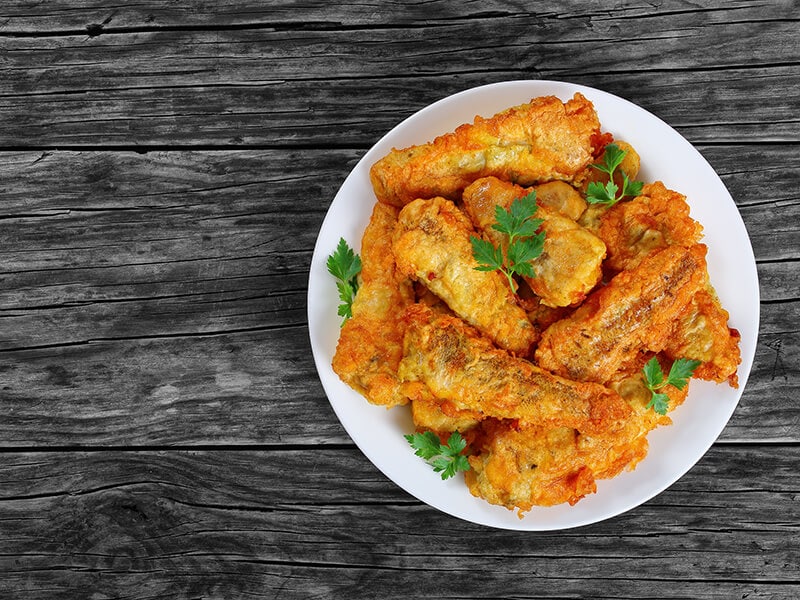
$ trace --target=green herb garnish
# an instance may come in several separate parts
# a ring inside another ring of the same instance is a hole
[[[609,175],[609,181],[604,185],[599,182],[588,183],[586,200],[591,204],[602,204],[611,206],[627,196],[637,196],[642,192],[643,182],[639,181],[630,181],[627,174],[622,170],[622,187],[621,191],[614,181],[614,174],[628,151],[620,149],[617,145],[612,143],[606,146],[603,157],[603,162],[590,165],[596,169]]]
[[[428,432],[405,435],[404,437],[415,450],[415,454],[423,459],[432,466],[434,471],[440,473],[443,480],[453,477],[458,471],[468,471],[470,467],[467,457],[460,453],[466,448],[466,442],[457,430],[451,434],[446,444],[442,444],[439,437],[434,432]]]
[[[643,368],[646,385],[651,392],[652,396],[647,408],[652,407],[659,414],[663,415],[667,414],[669,397],[665,394],[657,391],[667,385],[671,385],[680,390],[684,388],[701,361],[681,358],[674,361],[665,380],[664,374],[658,361],[654,355]]]
[[[362,265],[360,257],[348,245],[344,238],[340,238],[336,250],[327,258],[327,269],[337,280],[336,284],[341,302],[336,313],[344,318],[343,323],[352,316],[352,303],[358,288],[357,275],[361,272]]]
[[[514,274],[535,278],[535,272],[530,262],[542,253],[545,236],[544,232],[536,233],[544,220],[533,218],[537,209],[535,190],[527,195],[514,200],[508,210],[498,205],[495,209],[495,217],[496,223],[492,225],[493,229],[508,236],[508,241],[505,257],[502,249],[495,247],[492,243],[474,236],[470,237],[474,257],[478,264],[475,270],[488,271],[500,270],[507,278],[512,291],[516,291],[517,287],[513,279]]]

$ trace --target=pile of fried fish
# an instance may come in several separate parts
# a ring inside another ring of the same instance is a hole
[[[701,361],[693,377],[738,386],[739,336],[712,288],[707,271],[701,225],[691,218],[685,196],[657,182],[645,183],[640,194],[610,206],[586,203],[586,188],[592,181],[608,181],[608,175],[592,167],[612,142],[627,151],[620,169],[632,180],[639,172],[639,157],[633,147],[603,131],[593,104],[578,92],[567,103],[549,95],[485,118],[481,117],[427,143],[391,152],[373,165],[369,173],[377,201],[361,241],[362,271],[350,318],[343,325],[332,365],[342,380],[374,404],[392,407],[409,404],[417,430],[437,433],[443,440],[456,430],[468,441],[466,483],[473,495],[523,514],[533,507],[575,502],[596,491],[596,481],[632,468],[647,454],[647,432],[672,420],[647,406],[651,396],[642,374],[643,365],[655,356],[665,371],[679,358]],[[545,236],[543,252],[533,262],[535,277],[520,277],[514,290],[501,272],[476,270],[471,235],[502,246],[501,234],[493,228],[496,206],[504,207],[535,190],[537,210]],[[683,402],[689,389],[666,386],[670,410]]]

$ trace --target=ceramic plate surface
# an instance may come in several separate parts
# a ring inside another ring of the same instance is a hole
[[[720,434],[735,409],[748,378],[755,350],[759,316],[759,289],[753,252],[743,221],[725,185],[701,154],[673,128],[639,106],[603,91],[563,82],[545,81],[510,81],[470,89],[441,100],[407,118],[376,143],[350,173],[334,198],[320,231],[311,263],[308,292],[309,332],[316,366],[328,399],[346,431],[371,462],[401,488],[432,507],[464,520],[493,527],[520,530],[556,530],[591,524],[624,513],[660,493],[687,472],[704,454]],[[730,317],[729,325],[741,333],[742,364],[739,369],[739,389],[693,379],[687,401],[671,413],[674,424],[651,432],[649,454],[634,470],[597,483],[597,492],[575,504],[533,509],[521,520],[516,513],[471,496],[461,474],[445,482],[421,459],[415,456],[402,435],[414,431],[408,406],[389,410],[371,404],[339,380],[330,365],[340,330],[340,318],[336,314],[338,298],[334,279],[326,272],[326,260],[342,236],[360,253],[360,240],[376,200],[369,181],[369,167],[392,149],[428,142],[479,115],[487,117],[537,96],[555,95],[565,102],[579,91],[594,104],[604,131],[632,144],[641,156],[640,181],[658,181],[686,195],[693,217],[703,225],[710,279]]]

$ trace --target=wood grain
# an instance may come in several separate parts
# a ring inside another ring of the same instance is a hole
[[[178,27],[174,21],[183,11],[147,6],[133,10],[131,18],[146,21],[160,14],[174,26],[113,29],[114,8],[109,7],[100,23],[112,19],[98,36],[67,28],[36,35],[36,29],[6,31],[0,85],[0,138],[6,146],[34,148],[134,145],[252,145],[290,147],[317,145],[340,147],[368,146],[405,116],[442,97],[471,86],[507,79],[562,79],[599,87],[638,103],[674,126],[694,142],[742,141],[759,142],[791,141],[798,139],[797,63],[787,62],[786,50],[794,45],[796,26],[789,1],[770,4],[740,3],[699,10],[679,1],[659,8],[631,4],[629,10],[610,10],[599,4],[529,14],[519,9],[478,11],[438,1],[440,18],[418,22],[433,8],[415,4],[410,17],[380,9],[352,24],[347,11],[328,25],[315,23],[313,15],[323,8],[318,4],[285,20],[294,6],[280,4],[243,27]],[[231,19],[249,12],[229,5]],[[72,15],[93,14],[91,3]],[[700,118],[713,105],[714,119]],[[198,10],[194,20],[209,19],[208,14]],[[12,6],[7,23],[14,23]]]
[[[228,27],[250,27],[260,24],[266,27],[320,28],[375,27],[390,24],[396,27],[428,26],[433,22],[445,23],[454,21],[533,16],[524,3],[495,0],[455,3],[446,0],[414,1],[405,2],[401,12],[377,0],[337,4],[335,8],[323,0],[286,0],[264,3],[257,0],[219,1],[198,0],[178,5],[166,5],[156,0],[143,0],[134,4],[115,1],[89,0],[50,0],[47,11],[32,11],[26,0],[7,0],[0,9],[0,31],[13,34],[34,34],[85,29],[90,24],[103,25],[102,30],[94,29],[93,36],[125,28],[195,28],[222,29]],[[788,21],[792,19],[794,4],[789,0],[775,2],[766,7],[756,2],[738,0],[734,2],[719,0],[706,2],[701,6],[685,0],[673,0],[657,3],[619,2],[611,10],[606,3],[595,0],[564,0],[557,3],[542,3],[534,18],[544,23],[572,19],[578,21],[589,19],[613,22],[639,18],[681,19],[686,23],[696,22],[723,24],[732,20],[761,21],[779,16]]]
[[[278,450],[256,452],[95,452],[10,454],[0,467],[2,530],[5,543],[0,562],[4,572],[0,592],[26,590],[26,598],[44,598],[55,589],[75,591],[88,588],[105,597],[183,598],[187,597],[324,598],[364,597],[407,598],[409,591],[426,589],[429,596],[466,598],[602,597],[629,598],[790,598],[800,591],[798,554],[794,542],[797,512],[795,465],[800,456],[795,446],[765,449],[731,446],[713,449],[683,480],[633,513],[572,531],[532,534],[488,529],[447,517],[413,499],[380,476],[355,449],[318,449],[314,452],[314,470],[308,470],[308,451]]]
[[[793,599],[800,597],[798,482],[800,366],[800,170],[798,6],[794,0],[665,1],[421,2],[226,1],[6,0],[0,6],[0,569],[0,597],[16,599],[450,598]],[[633,101],[672,125],[701,151],[732,193],[751,238],[760,280],[760,331],[752,373],[732,420],[704,458],[670,489],[624,515],[583,528],[535,535],[489,529],[444,516],[394,486],[359,452],[335,417],[315,372],[306,323],[307,275],[318,229],[339,186],[367,149],[397,123],[435,100],[470,87],[511,79],[557,79],[597,87]]]

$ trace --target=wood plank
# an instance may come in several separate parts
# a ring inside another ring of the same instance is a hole
[[[38,148],[141,146],[238,146],[367,148],[408,115],[441,98],[475,86],[515,79],[559,79],[592,86],[628,99],[666,121],[694,144],[795,142],[798,138],[797,105],[793,95],[800,82],[796,65],[751,70],[667,72],[622,72],[610,78],[604,73],[588,74],[561,67],[539,72],[527,68],[511,69],[508,64],[489,65],[486,71],[406,77],[400,67],[387,76],[333,78],[327,66],[306,65],[300,68],[313,76],[309,81],[264,80],[262,69],[231,82],[227,76],[234,67],[219,59],[215,68],[223,75],[221,81],[195,75],[188,83],[180,83],[175,75],[159,74],[160,81],[143,82],[126,88],[126,64],[107,64],[106,80],[117,86],[109,89],[89,89],[87,79],[75,72],[71,77],[77,88],[67,91],[54,91],[41,84],[0,95],[0,139],[3,147]],[[708,115],[709,98],[713,98],[714,116]],[[142,68],[149,68],[154,59],[145,59]],[[359,98],[357,108],[349,103],[349,98]],[[108,61],[101,55],[92,61]]]
[[[568,15],[559,11],[537,15],[503,15],[435,21],[423,26],[288,29],[280,27],[124,31],[110,35],[88,36],[84,34],[5,38],[0,93],[0,138],[6,146],[40,147],[151,144],[223,144],[368,146],[404,116],[448,94],[472,86],[506,79],[553,78],[594,85],[637,102],[677,127],[692,141],[797,141],[800,127],[797,117],[798,55],[792,52],[795,29],[791,7],[734,7],[724,19],[722,10],[695,11],[684,6],[640,18],[637,10]],[[360,99],[355,112],[351,98]],[[757,12],[756,21],[744,19]],[[490,48],[480,42],[491,38]]]
[[[6,163],[12,190],[0,221],[0,259],[4,280],[0,302],[7,326],[0,340],[0,348],[39,346],[106,338],[185,334],[304,324],[307,272],[315,239],[330,197],[355,156],[344,151],[332,159],[326,153],[279,155],[293,162],[296,172],[283,171],[275,153],[240,152],[219,154],[76,154],[20,157]],[[307,172],[318,173],[317,181],[307,181]],[[311,202],[298,201],[306,195]]]
[[[800,189],[800,171],[785,166],[800,163],[800,145],[776,146],[750,146],[737,144],[714,146],[701,146],[700,151],[718,173],[734,199],[747,229],[759,267],[765,277],[770,276],[767,272],[770,268],[762,263],[797,259],[800,248],[800,234],[795,225],[798,220],[798,198],[795,190]],[[762,285],[762,292],[766,299],[774,298],[769,285]],[[783,297],[795,297],[792,292]]]
[[[382,2],[371,0],[354,3],[338,3],[334,5],[320,0],[282,0],[265,4],[257,0],[219,1],[212,3],[201,0],[176,4],[167,4],[152,0],[143,0],[133,4],[111,0],[49,0],[45,10],[37,10],[24,0],[7,0],[0,9],[0,33],[13,34],[86,30],[94,35],[107,34],[123,29],[193,27],[222,28],[236,26],[278,26],[300,28],[386,26],[425,26],[433,21],[484,20],[523,16],[531,12],[499,0],[484,0],[479,3],[463,2],[455,3],[444,0],[404,3],[402,11],[394,10]],[[594,19],[598,22],[640,18],[674,19],[682,16],[690,25],[700,19],[705,23],[721,24],[734,19],[756,21],[768,18],[764,5],[750,1],[723,2],[719,0],[704,3],[702,7],[686,1],[670,0],[658,3],[627,3],[609,11],[606,4],[581,0],[546,1],[536,3],[537,18],[545,22],[561,19]],[[788,19],[796,7],[790,0],[783,0],[771,5]],[[93,24],[103,27],[88,28]]]
[[[2,446],[119,446],[239,444],[350,443],[325,397],[314,368],[306,327],[287,327],[207,336],[153,338],[120,342],[93,342],[27,352],[0,354],[4,416],[0,425]]]
[[[690,473],[661,495],[625,515],[576,530],[532,534],[490,529],[453,519],[416,501],[380,475],[355,449],[317,449],[312,478],[308,473],[308,451],[222,452],[86,452],[6,454],[0,466],[3,550],[0,556],[0,594],[26,592],[26,598],[50,598],[55,590],[72,593],[88,589],[104,597],[169,598],[251,596],[257,598],[422,597],[486,598],[499,585],[505,598],[559,597],[628,598],[790,598],[800,592],[800,564],[795,543],[798,533],[795,467],[800,456],[797,446],[715,447]]]

